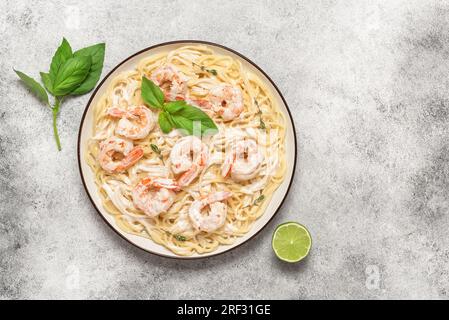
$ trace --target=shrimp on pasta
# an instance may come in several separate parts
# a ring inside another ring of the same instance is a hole
[[[208,45],[187,45],[145,57],[131,70],[122,72],[110,81],[107,91],[94,106],[94,128],[88,144],[86,159],[94,174],[103,206],[114,218],[118,226],[125,232],[143,237],[162,246],[178,255],[195,255],[215,251],[219,246],[230,244],[248,232],[254,223],[264,212],[277,188],[281,185],[286,171],[285,154],[285,117],[271,91],[257,75],[244,67],[238,58],[217,53]],[[162,106],[152,107],[145,104],[141,96],[141,84],[144,76],[162,91],[159,95],[165,102],[177,102],[171,107],[190,105],[191,114],[171,118],[162,113]],[[203,117],[205,113],[218,128],[213,134],[181,130],[178,124]],[[167,128],[162,132],[157,119],[165,118]]]

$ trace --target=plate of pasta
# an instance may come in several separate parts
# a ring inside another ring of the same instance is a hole
[[[81,121],[78,142],[78,161],[83,184],[95,208],[106,222],[121,236],[136,246],[148,252],[168,257],[183,258],[197,258],[213,256],[230,250],[249,240],[265,227],[279,210],[290,188],[295,170],[297,148],[294,124],[286,102],[276,85],[258,66],[234,50],[210,42],[186,40],[159,44],[145,49],[127,58],[113,69],[99,84],[89,100]]]

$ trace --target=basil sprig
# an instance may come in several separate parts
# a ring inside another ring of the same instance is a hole
[[[189,105],[186,101],[181,100],[165,102],[163,92],[156,84],[146,77],[142,77],[141,93],[141,97],[146,104],[151,107],[160,110],[158,121],[160,128],[164,133],[168,133],[175,128],[186,130],[191,135],[195,133],[201,133],[201,135],[217,133],[218,129],[212,119],[204,112],[199,108]]]
[[[62,42],[56,51],[51,61],[50,67],[48,73],[40,72],[41,78],[44,86],[22,72],[14,69],[15,72],[27,87],[46,105],[52,110],[54,135],[58,150],[62,150],[56,123],[57,118],[63,98],[69,95],[81,95],[93,90],[101,75],[105,53],[105,44],[101,43],[81,49],[77,51],[73,52],[69,43],[64,37]],[[54,96],[54,104],[51,106],[47,92]]]

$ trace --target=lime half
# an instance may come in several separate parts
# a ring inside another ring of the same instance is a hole
[[[287,222],[278,226],[273,234],[272,243],[273,250],[278,258],[284,261],[292,263],[300,261],[307,256],[310,250],[312,241],[309,231],[302,225],[295,222]]]

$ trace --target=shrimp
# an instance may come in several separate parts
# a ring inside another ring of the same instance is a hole
[[[221,116],[224,121],[229,121],[234,119],[240,115],[244,109],[242,93],[240,89],[237,87],[226,84],[222,84],[212,88],[208,95],[208,99],[210,102],[212,110],[216,113]],[[201,105],[204,107],[208,108],[207,106]]]
[[[177,142],[173,147],[170,154],[170,158],[172,170],[175,174],[181,174],[178,180],[179,186],[187,186],[198,176],[201,171],[207,164],[209,156],[209,151],[207,145],[203,143],[200,139],[194,136],[187,136],[178,140]]]
[[[145,138],[153,128],[155,124],[155,122],[152,111],[144,106],[132,106],[125,110],[115,107],[110,108],[107,110],[107,114],[113,117],[120,118],[116,127],[115,132],[117,134],[133,140]]]
[[[192,224],[198,231],[212,232],[223,226],[226,221],[227,211],[227,205],[222,202],[231,196],[233,194],[231,192],[223,191],[219,191],[210,194],[202,200],[197,200],[192,203],[189,210],[189,217]],[[209,211],[206,214],[204,211],[207,206],[209,207]]]
[[[188,78],[180,71],[172,65],[167,65],[158,68],[153,72],[151,76],[151,80],[157,84],[162,90],[167,101],[179,100],[183,100],[185,96],[187,89],[187,84]]]
[[[179,186],[173,179],[165,178],[152,178],[148,177],[141,180],[132,191],[133,202],[136,207],[141,210],[147,215],[152,218],[156,217],[161,213],[165,212],[173,205],[175,198],[175,191],[179,191]]]
[[[231,145],[231,150],[227,152],[222,168],[222,176],[226,177],[230,175],[233,180],[238,181],[245,181],[254,178],[258,172],[263,160],[263,153],[259,150],[258,145],[255,140],[251,139],[246,140],[240,140]]]
[[[112,136],[100,143],[100,151],[98,156],[98,160],[101,167],[106,171],[110,173],[118,173],[122,172],[126,170],[137,162],[143,155],[143,149],[140,147],[134,147],[132,142],[118,137]]]

